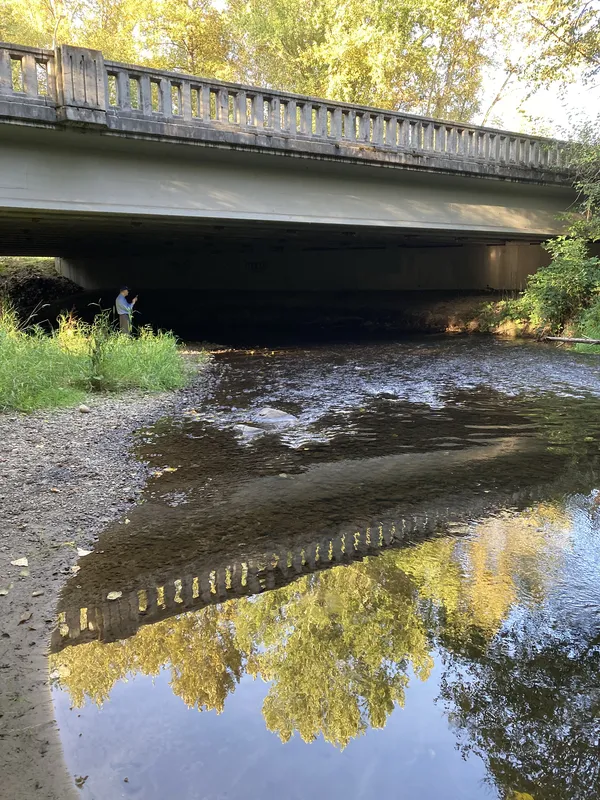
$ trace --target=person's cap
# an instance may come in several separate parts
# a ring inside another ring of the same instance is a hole
[[[127,290],[128,290],[128,286],[121,286],[120,290],[121,292]]]

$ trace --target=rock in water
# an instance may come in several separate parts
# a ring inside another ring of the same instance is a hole
[[[259,428],[254,427],[249,425],[241,424],[235,425],[235,430],[243,436],[249,438],[251,438],[257,435],[265,433]]]
[[[297,422],[297,417],[281,410],[269,407],[266,407],[259,410],[258,415],[260,418],[266,422],[279,423],[292,423]]]

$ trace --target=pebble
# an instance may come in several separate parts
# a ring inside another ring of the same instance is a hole
[[[88,414],[92,411],[91,410],[87,405],[83,404],[79,406],[79,412],[83,414]]]

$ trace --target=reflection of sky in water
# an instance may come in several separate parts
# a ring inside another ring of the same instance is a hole
[[[321,738],[308,745],[297,736],[285,744],[266,729],[260,710],[269,685],[245,675],[222,715],[189,709],[170,690],[168,673],[163,671],[156,679],[141,676],[115,685],[110,700],[100,709],[88,702],[84,709],[70,711],[68,694],[54,692],[57,718],[66,747],[69,768],[74,775],[89,774],[82,797],[104,800],[120,797],[139,797],[148,800],[175,798],[218,800],[222,798],[263,798],[267,800],[326,798],[333,800],[369,799],[377,797],[478,800],[500,796],[484,784],[484,764],[474,755],[465,762],[456,747],[456,740],[440,707],[433,702],[438,693],[439,670],[435,669],[426,683],[412,678],[404,709],[392,713],[384,730],[370,730],[340,752]]]

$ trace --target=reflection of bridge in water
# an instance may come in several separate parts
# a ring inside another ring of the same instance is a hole
[[[518,509],[551,493],[553,487],[545,484],[524,487],[517,491],[482,495],[468,491],[428,503],[426,508],[412,507],[410,514],[399,512],[394,517],[357,530],[347,530],[335,536],[282,537],[262,549],[255,547],[245,555],[221,552],[211,561],[205,556],[180,565],[179,569],[159,570],[127,580],[127,586],[111,584],[106,576],[98,582],[93,569],[94,554],[83,558],[81,572],[67,583],[59,604],[59,625],[52,636],[51,651],[57,652],[68,646],[96,640],[108,642],[131,637],[139,628],[187,611],[197,610],[238,597],[254,595],[289,584],[301,576],[339,565],[347,564],[378,553],[387,548],[408,546],[437,533],[451,533],[453,524],[457,526],[506,508]],[[122,592],[117,599],[107,600],[108,592]],[[86,561],[91,567],[86,578]]]

